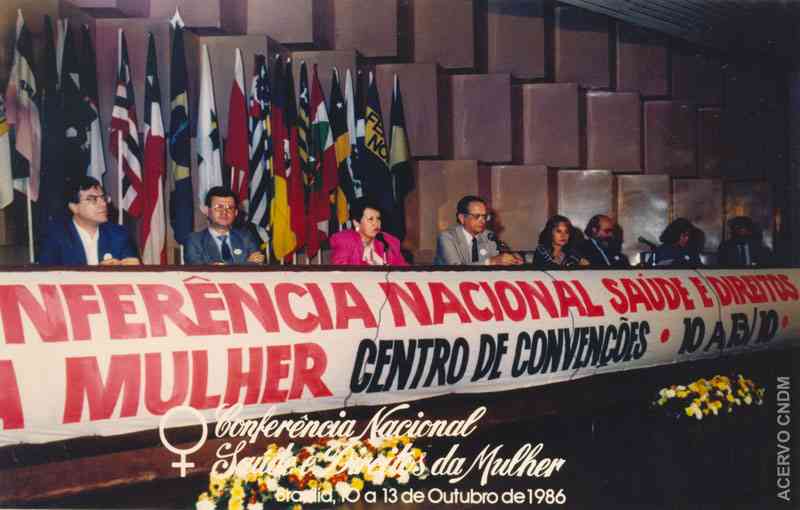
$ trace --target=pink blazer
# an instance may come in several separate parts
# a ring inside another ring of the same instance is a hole
[[[334,234],[330,239],[330,243],[332,250],[331,263],[335,265],[367,265],[363,259],[364,251],[364,247],[359,233],[354,230],[346,230]],[[399,240],[390,234],[384,232],[383,236],[388,245],[389,249],[388,258],[384,251],[383,244],[377,240],[373,241],[375,252],[385,260],[388,265],[403,266],[407,266],[408,264],[400,252],[400,244]]]

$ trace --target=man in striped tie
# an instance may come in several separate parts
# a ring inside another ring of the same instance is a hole
[[[210,188],[205,198],[205,204],[207,208],[208,228],[203,230],[191,233],[184,244],[184,264],[195,265],[207,264],[220,265],[233,265],[262,264],[266,257],[259,249],[259,245],[250,232],[244,229],[234,228],[235,221],[239,212],[238,196],[230,189],[220,186]]]

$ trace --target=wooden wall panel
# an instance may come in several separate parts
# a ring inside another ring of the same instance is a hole
[[[556,172],[544,166],[532,165],[494,165],[487,168],[490,174],[490,192],[487,197],[495,217],[493,228],[499,237],[514,250],[532,250],[536,247],[539,232],[550,216],[556,212]]]
[[[446,68],[473,68],[475,64],[475,41],[473,2],[469,0],[409,0],[411,27],[411,41],[413,61],[417,63],[437,63]]]
[[[409,228],[405,244],[417,252],[416,262],[431,262],[435,253],[436,241],[439,232],[456,223],[456,205],[459,199],[465,195],[478,195],[478,162],[465,160],[422,160],[415,163],[416,186],[407,203],[407,215]]]
[[[355,50],[369,57],[388,57],[397,55],[398,15],[399,9],[398,0],[317,0],[318,12],[315,22],[317,34],[317,42],[321,48],[327,48],[339,50]]]
[[[493,74],[489,75],[455,75],[450,77],[452,98],[452,144],[454,159],[475,159],[488,162],[510,162],[512,158],[511,107],[511,93],[510,76],[506,74]],[[492,98],[491,102],[485,99]]]
[[[697,126],[695,109],[692,104],[674,101],[645,101],[644,106],[645,140],[645,173],[652,174],[668,174],[674,176],[696,176],[696,132]]]
[[[663,175],[618,175],[617,180],[617,218],[624,235],[623,251],[630,259],[632,264],[638,264],[640,252],[649,250],[647,246],[638,242],[638,237],[643,237],[657,244],[660,235],[669,222],[671,184],[669,176]]]
[[[668,63],[669,55],[666,37],[654,32],[617,21],[616,74],[616,91],[637,92],[643,96],[664,96],[669,94],[669,86]]]
[[[555,9],[555,82],[575,82],[586,88],[606,88],[610,86],[610,62],[609,57],[610,31],[610,22],[608,17],[570,6],[558,5]]]
[[[375,71],[381,102],[384,124],[389,130],[394,75],[397,74],[402,95],[409,147],[413,157],[440,155],[439,126],[438,66],[434,64],[383,64],[375,66]]]
[[[587,167],[594,169],[606,169],[621,172],[642,172],[641,141],[641,101],[638,93],[590,92],[587,96]]]
[[[314,21],[318,8],[313,0],[225,0],[221,3],[221,26],[230,33],[247,34],[265,34],[277,41],[284,44],[297,43],[314,43]]]
[[[516,131],[522,138],[516,143],[521,150],[521,162],[526,164],[543,165],[554,167],[578,167],[581,163],[581,130],[579,110],[580,92],[576,84],[527,84],[521,86],[521,128]]]
[[[614,217],[614,174],[604,170],[560,170],[558,174],[558,213],[567,216],[572,222],[575,227],[582,231],[591,217],[597,214],[603,214]]]
[[[116,7],[129,16],[150,18],[171,19],[177,7],[180,11],[182,19],[188,27],[219,27],[221,14],[220,9],[220,2],[210,2],[206,0],[116,0]]]
[[[546,77],[546,25],[543,0],[487,0],[485,13],[487,26],[486,71],[490,73],[508,73],[519,79],[532,79]]]
[[[705,234],[705,243],[703,251],[716,251],[722,239],[723,231],[723,181],[719,179],[679,179],[673,179],[673,218],[683,217],[688,219]]]

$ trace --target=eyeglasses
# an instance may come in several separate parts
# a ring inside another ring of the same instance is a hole
[[[232,212],[236,210],[236,206],[230,206],[219,204],[218,204],[210,208],[216,212]]]
[[[471,217],[476,220],[484,219],[487,222],[492,220],[492,214],[483,214],[469,213],[465,213],[465,215]]]
[[[106,204],[110,203],[111,199],[107,193],[103,195],[88,195],[83,198],[82,201],[85,201],[93,205],[97,205],[100,201]]]

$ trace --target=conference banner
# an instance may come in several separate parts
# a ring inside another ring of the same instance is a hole
[[[191,407],[209,423],[363,406],[384,406],[449,394],[498,392],[585,378],[597,375],[781,347],[800,339],[800,271],[791,269],[728,271],[724,270],[620,272],[448,271],[121,272],[51,271],[0,274],[0,324],[3,333],[0,360],[0,446],[46,442],[86,436],[110,436],[158,428],[165,413],[176,407]],[[197,424],[194,415],[170,419],[169,428]],[[271,438],[289,432],[288,426],[271,432]]]

